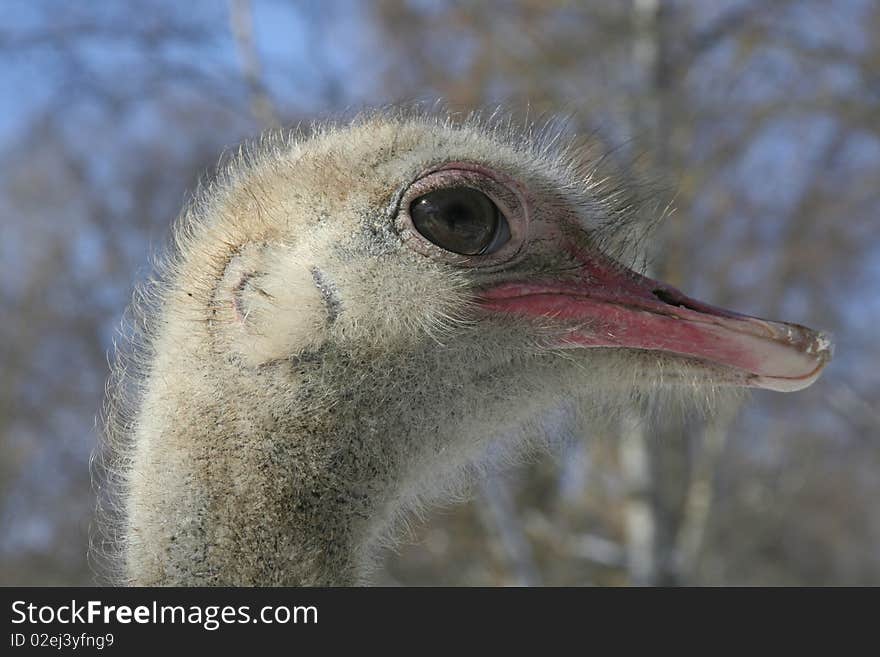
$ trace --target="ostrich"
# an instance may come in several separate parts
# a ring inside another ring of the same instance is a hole
[[[159,275],[137,304],[139,332],[114,369],[106,415],[105,497],[119,502],[102,504],[116,582],[141,585],[341,585],[366,583],[373,557],[406,513],[449,496],[480,472],[488,453],[521,454],[542,437],[542,413],[569,403],[596,424],[637,400],[663,393],[664,403],[711,399],[718,390],[751,387],[790,392],[811,385],[832,355],[825,335],[797,325],[766,321],[710,306],[624,266],[623,255],[634,222],[621,190],[591,176],[564,147],[496,125],[423,116],[371,114],[344,126],[325,126],[307,138],[278,134],[234,158],[183,212]]]

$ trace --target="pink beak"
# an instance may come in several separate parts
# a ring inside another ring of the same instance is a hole
[[[787,392],[805,388],[816,380],[832,355],[832,343],[826,335],[796,324],[769,321],[714,307],[688,297],[667,284],[644,277],[601,256],[578,251],[577,255],[582,264],[578,280],[505,283],[481,292],[480,304],[489,310],[534,318],[555,319],[573,327],[554,347],[616,347],[661,351],[699,360],[734,369],[741,385]]]

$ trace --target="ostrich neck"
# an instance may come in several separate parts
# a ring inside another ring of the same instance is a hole
[[[382,517],[397,475],[391,427],[378,421],[379,414],[358,412],[361,401],[340,399],[323,410],[307,403],[284,415],[234,404],[221,404],[208,410],[187,404],[166,410],[164,420],[159,412],[147,413],[154,425],[141,427],[129,493],[127,563],[130,580],[141,585],[346,585],[361,582],[371,540]]]
[[[480,378],[482,397],[478,407],[474,395],[462,394],[477,384],[462,380],[458,358],[429,362],[412,355],[395,361],[354,359],[325,353],[313,363],[293,372],[280,369],[261,371],[259,381],[229,376],[216,381],[209,395],[196,396],[191,390],[163,390],[170,377],[159,377],[142,410],[128,494],[127,563],[129,581],[139,584],[215,585],[343,585],[363,582],[374,546],[403,508],[444,496],[445,486],[456,477],[467,475],[467,467],[485,451],[482,433],[503,418],[514,427],[549,405],[555,394],[548,386],[529,388],[530,378],[513,382],[526,393],[511,396],[507,389],[512,372]],[[547,367],[560,377],[557,361],[547,361]],[[291,381],[299,381],[291,394]]]

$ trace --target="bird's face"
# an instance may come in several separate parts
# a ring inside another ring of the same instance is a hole
[[[297,255],[283,260],[300,262],[299,307],[311,310],[307,342],[315,347],[328,343],[362,352],[431,351],[438,361],[468,354],[475,370],[511,360],[511,354],[557,353],[587,360],[609,350],[629,355],[615,362],[642,367],[658,358],[678,364],[679,379],[793,392],[813,383],[831,356],[831,344],[824,335],[794,324],[766,321],[709,305],[624,266],[602,249],[613,210],[595,189],[553,158],[470,129],[387,122],[366,125],[332,137],[316,151],[303,154],[303,169],[315,162],[312,185],[321,192],[323,210],[295,240]],[[297,277],[287,268],[285,280],[265,281],[267,298],[284,299],[283,287]],[[344,171],[359,184],[326,187],[336,171]]]

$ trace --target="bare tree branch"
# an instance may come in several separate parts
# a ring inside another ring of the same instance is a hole
[[[252,5],[249,0],[230,0],[230,25],[235,41],[243,75],[249,91],[252,114],[257,122],[264,127],[276,127],[280,125],[277,112],[263,78],[259,55],[254,37]]]

